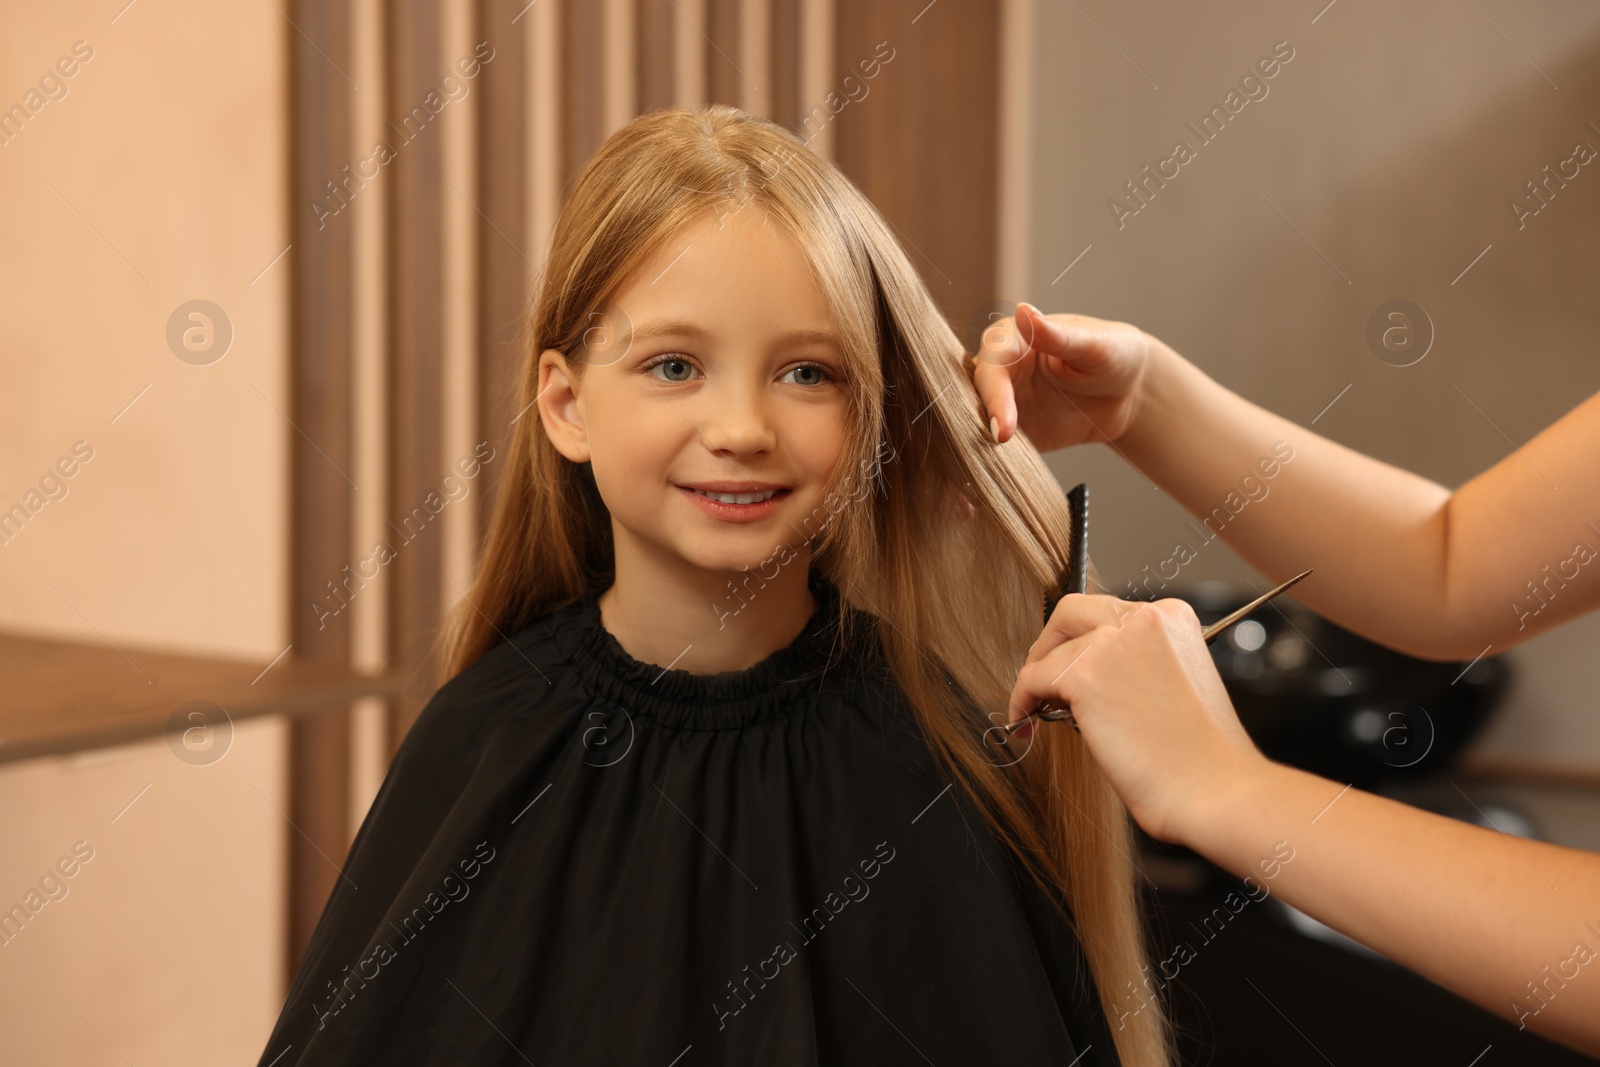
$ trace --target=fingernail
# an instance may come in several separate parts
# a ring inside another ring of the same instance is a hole
[[[999,442],[999,435],[998,420],[996,416],[991,416],[990,423],[990,430],[993,441],[998,444]]]

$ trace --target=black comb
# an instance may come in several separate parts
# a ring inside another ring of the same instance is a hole
[[[1080,483],[1067,493],[1070,519],[1070,533],[1068,566],[1062,586],[1061,596],[1086,593],[1088,580],[1087,525],[1088,492],[1086,484]],[[1044,607],[1044,621],[1048,620],[1060,598],[1046,595]]]

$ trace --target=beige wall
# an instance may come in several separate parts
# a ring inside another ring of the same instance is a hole
[[[270,4],[114,1],[89,5],[8,5],[0,38],[0,108],[19,103],[79,40],[92,55],[0,151],[0,382],[0,506],[10,507],[80,439],[94,450],[61,498],[48,503],[0,553],[0,626],[79,640],[273,659],[286,645],[286,390],[287,258],[268,268],[285,246],[285,20]],[[254,1062],[281,1001],[282,865],[286,833],[281,723],[242,726],[223,760],[201,768],[178,761],[161,741],[70,758],[0,765],[0,905],[10,908],[80,839],[94,855],[0,956],[0,1026],[6,1063],[207,1064]],[[182,363],[166,345],[167,318],[179,304],[202,297],[223,307],[235,331],[230,351],[209,367]]]
[[[1526,439],[1600,387],[1600,163],[1590,164],[1521,232],[1505,202],[1582,140],[1600,149],[1600,36],[1600,8],[1576,0],[1540,5],[1537,15],[1504,0],[1404,4],[1238,2],[1164,9],[1084,0],[1034,5],[1031,109],[1038,153],[1032,162],[1026,286],[1014,294],[1046,308],[1130,321],[1163,338],[1224,384],[1306,426],[1349,384],[1315,430],[1454,487],[1494,463]],[[1511,653],[1523,674],[1504,715],[1482,742],[1499,752],[1600,766],[1600,616],[1590,616]],[[1102,446],[1055,453],[1050,460],[1065,485],[1086,479],[1094,492],[1096,563],[1113,588],[1170,552],[1187,516]],[[1187,130],[1281,39],[1296,55],[1192,162],[1119,231],[1106,202],[1182,137],[1199,144]],[[1397,368],[1376,360],[1362,339],[1369,313],[1392,297],[1413,300],[1429,312],[1438,333],[1432,351],[1414,367]],[[1237,579],[1251,572],[1220,543],[1185,571],[1187,577]],[[1459,282],[1450,283],[1488,244],[1494,246]],[[1065,276],[1051,282],[1088,245],[1092,248]]]

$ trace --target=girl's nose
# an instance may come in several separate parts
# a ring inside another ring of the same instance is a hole
[[[742,386],[705,394],[706,411],[700,421],[702,436],[709,450],[737,455],[766,451],[774,447],[776,435],[768,398],[763,395],[758,387]]]

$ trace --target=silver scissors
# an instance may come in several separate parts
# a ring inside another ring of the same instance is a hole
[[[1063,595],[1087,592],[1087,486],[1080,484],[1067,494],[1071,518],[1071,534],[1068,575],[1063,587]],[[1224,631],[1313,573],[1313,569],[1307,569],[1218,620],[1202,628],[1202,638],[1208,645]],[[1076,731],[1078,727],[1069,707],[1058,706],[1044,699],[1031,714],[998,728],[1004,733],[999,742],[1004,744],[1008,736],[1025,723],[1036,721],[1068,721]],[[1045,619],[1049,618],[1054,605],[1046,602]]]

